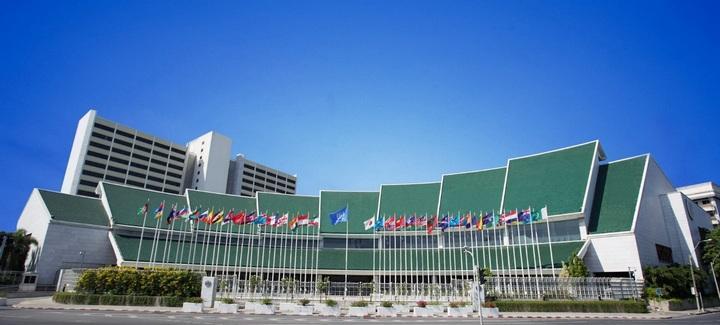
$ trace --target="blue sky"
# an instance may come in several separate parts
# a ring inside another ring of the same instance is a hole
[[[720,117],[720,33],[716,20],[720,12],[717,2],[611,1],[322,1],[210,1],[64,1],[60,2],[0,1],[0,106],[4,115],[0,122],[0,173],[4,184],[0,191],[5,213],[0,218],[0,229],[13,229],[32,188],[60,189],[78,118],[92,107],[102,116],[182,144],[212,129],[233,138],[233,150],[259,162],[298,174],[300,194],[317,194],[320,189],[374,190],[382,183],[438,181],[440,174],[502,166],[508,158],[599,139],[611,160],[651,152],[676,186],[709,180],[720,181],[717,123]]]

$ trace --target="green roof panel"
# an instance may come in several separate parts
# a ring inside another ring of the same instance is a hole
[[[640,193],[644,171],[649,156],[640,157],[614,162],[600,166],[598,174],[590,221],[588,227],[588,233],[607,233],[625,231],[630,231],[632,226]]]
[[[411,184],[391,185],[382,185],[380,197],[380,216],[405,215],[409,215],[413,214],[420,215],[434,215],[437,213],[440,185],[439,181],[434,183]]]
[[[346,233],[346,225],[348,233],[361,233],[363,234],[372,233],[372,230],[364,231],[364,222],[374,216],[377,212],[379,196],[379,192],[349,192],[327,191],[321,191],[320,197],[321,232],[326,233]],[[333,226],[329,218],[329,214],[347,206],[348,208],[348,216],[349,224],[341,223]]]
[[[506,169],[505,167],[495,169],[480,171],[446,175],[443,176],[440,204],[440,210],[441,214],[446,214],[459,212],[461,213],[499,210],[501,202]]]
[[[67,194],[43,190],[38,190],[51,215],[52,219],[56,220],[102,226],[109,226],[109,220],[100,200],[95,198]]]

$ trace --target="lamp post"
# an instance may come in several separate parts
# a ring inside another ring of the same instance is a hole
[[[80,266],[80,268],[81,270],[84,266],[85,251],[80,251],[79,254],[81,257]]]
[[[714,263],[717,258],[716,256],[711,262],[710,264],[712,273],[713,275],[714,282],[716,289],[716,293],[718,294],[718,298],[720,301],[720,289],[718,286],[717,277],[715,273],[714,264]]]
[[[692,254],[689,255],[690,272],[693,288],[695,292],[695,296],[697,311],[699,312],[704,311],[704,306],[701,306],[700,297],[700,293],[697,287],[694,274],[693,271],[693,263]],[[711,241],[711,239],[705,239],[707,240],[703,240],[699,241],[694,247],[692,252],[697,253],[697,249],[698,247],[701,243]],[[700,267],[698,262],[698,268]]]
[[[481,284],[478,283],[477,279],[477,275],[479,271],[479,268],[476,263],[474,253],[466,246],[463,247],[463,252],[471,256],[472,263],[473,267],[473,280],[474,284],[473,286],[476,291],[481,289]],[[482,301],[479,301],[479,292],[478,295],[478,302],[479,302],[478,309],[478,313],[480,320],[480,324],[483,325],[483,318],[482,307],[483,309]],[[471,295],[471,299],[472,301],[472,297]]]

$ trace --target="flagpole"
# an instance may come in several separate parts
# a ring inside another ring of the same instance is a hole
[[[138,246],[138,249],[136,257],[135,269],[137,270],[139,267],[139,262],[142,244],[142,243],[144,239],[144,234],[147,216],[149,209],[149,197],[143,207],[144,211],[143,212],[143,221],[141,229],[140,238]]]
[[[162,216],[158,219],[156,214],[156,216],[156,223],[154,231],[153,242],[151,252],[151,268],[155,267],[156,254],[156,250],[157,240],[159,240],[159,222],[162,217]],[[162,204],[164,210],[164,200]],[[163,213],[164,211],[161,211],[157,213]]]
[[[239,286],[240,276],[240,268],[241,260],[239,260],[242,251],[243,245],[243,236],[244,226],[242,230],[239,223],[237,223],[237,235],[235,251],[234,270],[235,268],[234,275],[234,299],[239,295],[240,284]],[[243,223],[246,216],[246,210],[243,210],[242,215],[243,220],[239,220]],[[232,223],[235,223],[234,219]]]
[[[318,221],[317,225],[315,225],[317,229],[316,236],[315,247],[316,245],[315,264],[315,282],[317,282],[323,280],[318,278],[320,277],[319,270],[319,251],[321,242],[320,241],[321,218],[318,217]],[[317,284],[315,288],[316,295],[317,297],[318,291]],[[310,219],[310,215],[309,213],[309,217]]]
[[[179,260],[181,264],[182,263],[181,252],[181,245],[183,249],[184,248],[185,240],[185,234],[186,228],[187,228],[185,223],[181,223],[179,229],[180,233],[177,237],[176,244],[175,258],[173,264],[177,266],[179,264]]]
[[[172,231],[167,231],[166,229],[166,236],[164,244],[163,252],[162,265],[166,265],[167,250],[169,238]],[[171,223],[168,223],[169,227],[168,228],[172,230],[174,227],[174,220],[172,220]],[[171,209],[171,214],[168,218],[172,216],[174,219],[173,212],[174,210],[175,212],[176,205],[172,205],[174,206]]]
[[[542,211],[541,209],[541,214],[546,220],[547,232],[548,240],[548,244],[550,253],[551,263],[551,269],[553,278],[557,277],[556,276],[555,271],[554,259],[552,245],[552,239],[549,224],[549,219],[547,216],[547,206],[545,206]]]

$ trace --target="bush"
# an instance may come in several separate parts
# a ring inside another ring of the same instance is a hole
[[[67,292],[58,292],[53,295],[53,301],[58,303],[69,304],[102,305],[120,305],[143,306],[157,306],[178,307],[182,306],[182,302],[186,302],[195,301],[202,302],[202,298],[196,297],[187,298],[166,296],[164,297],[146,296],[112,295],[107,294],[103,295],[90,294]]]
[[[272,300],[269,298],[264,298],[261,300],[261,304],[264,305],[272,305]]]
[[[184,270],[163,269],[151,270],[138,270],[127,267],[108,267],[84,271],[79,278],[76,287],[78,292],[89,294],[131,295],[140,296],[169,296],[182,297],[199,296],[201,287],[201,278],[200,274]]]
[[[381,306],[385,308],[389,308],[393,307],[393,303],[390,301],[383,301],[381,304]]]
[[[310,302],[310,300],[306,299],[300,299],[299,302],[299,304],[303,306],[307,306]]]
[[[496,308],[497,306],[495,302],[493,301],[487,301],[481,305],[483,306],[481,307],[488,308]]]
[[[652,294],[647,290],[645,291],[649,298],[657,298],[654,292],[654,288],[661,288],[663,293],[663,298],[678,298],[683,299],[692,297],[690,290],[692,286],[692,279],[690,275],[690,271],[688,266],[683,266],[676,264],[665,266],[661,266],[647,267],[643,269],[647,287],[653,289]],[[701,284],[705,277],[705,273],[695,268],[694,270],[696,281]]]
[[[202,298],[198,297],[188,297],[183,300],[184,302],[193,303],[201,303],[203,302]]]
[[[449,305],[450,308],[456,308],[465,307],[467,303],[463,301],[453,301],[455,302],[450,302]]]
[[[361,301],[355,301],[350,305],[353,307],[366,307],[368,306],[368,302],[363,300],[359,300]]]
[[[182,307],[183,302],[187,299],[186,298],[176,297],[160,297],[160,306],[171,307]],[[202,299],[198,297],[194,297],[201,300],[202,303]]]
[[[337,302],[336,301],[331,299],[327,299],[325,302],[325,304],[329,307],[333,307],[337,306]]]
[[[421,301],[417,301],[416,305],[418,306],[416,307],[425,308],[427,306],[427,302],[422,300]]]
[[[584,312],[607,313],[647,313],[647,307],[644,301],[625,300],[617,301],[537,301],[516,300],[512,301],[495,301],[497,308],[504,312]]]
[[[223,298],[219,300],[224,304],[234,304],[235,302],[235,300],[231,298]]]

